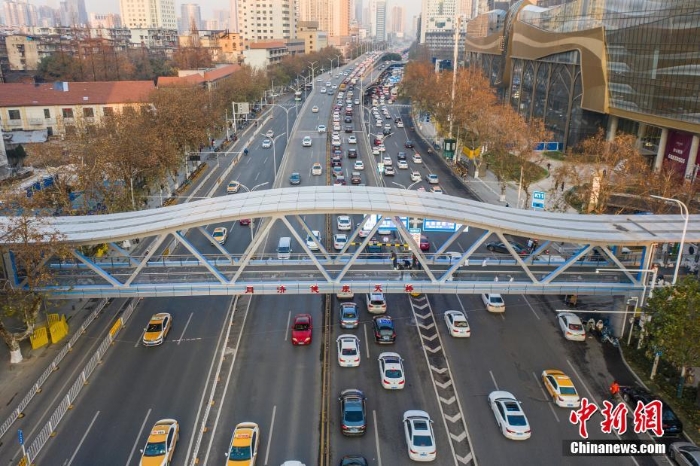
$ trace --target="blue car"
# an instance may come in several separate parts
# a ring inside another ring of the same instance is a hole
[[[299,185],[301,182],[301,177],[299,173],[295,172],[293,173],[292,173],[289,180],[291,185]]]

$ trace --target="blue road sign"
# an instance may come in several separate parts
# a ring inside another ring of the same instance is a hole
[[[540,202],[533,201],[531,205],[533,209],[543,209],[545,208],[544,203]]]
[[[24,445],[24,438],[22,429],[18,429],[18,437],[19,443],[20,445]]]
[[[546,196],[545,192],[541,191],[537,191],[533,192],[533,198],[534,200],[543,201],[545,200],[545,196]]]

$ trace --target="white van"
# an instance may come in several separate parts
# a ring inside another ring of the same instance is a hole
[[[291,237],[281,237],[279,241],[277,251],[277,255],[278,259],[290,259],[292,250],[291,245]]]

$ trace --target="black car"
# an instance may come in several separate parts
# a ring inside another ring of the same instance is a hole
[[[500,242],[489,242],[486,246],[487,250],[493,252],[506,254],[510,254],[504,243]],[[520,255],[527,255],[527,251],[525,248],[514,242],[510,242],[510,244],[513,248],[516,253]]]
[[[345,128],[345,133],[352,133],[354,130],[353,126],[349,125],[346,125]]]
[[[411,140],[407,140],[405,143],[405,147],[408,148],[414,148],[414,144]]]
[[[391,129],[385,129],[387,128],[383,129],[382,133],[383,135],[387,135],[391,134]]]
[[[339,157],[334,156],[331,160],[331,167],[340,166],[342,166],[342,159]]]
[[[368,462],[364,457],[357,455],[347,455],[340,459],[339,466],[368,466]]]
[[[401,151],[399,151],[397,156],[397,160],[407,160],[407,156],[405,152]]]
[[[344,118],[344,122],[347,123],[352,123],[352,118],[351,116],[347,116]]]
[[[640,400],[645,405],[652,401],[657,400],[662,401],[662,417],[663,437],[680,437],[683,432],[683,425],[671,408],[657,396],[641,388],[626,386],[620,386],[620,394],[625,402],[629,405],[631,411],[633,412]]]
[[[381,315],[373,317],[373,322],[375,341],[380,344],[393,344],[396,338],[395,327],[391,316]]]
[[[357,149],[355,148],[349,148],[347,152],[348,159],[349,158],[357,158],[358,154]]]
[[[341,413],[341,431],[344,435],[351,436],[359,436],[364,435],[366,428],[366,413],[365,402],[366,398],[361,390],[355,389],[347,389],[342,391],[339,398]]]

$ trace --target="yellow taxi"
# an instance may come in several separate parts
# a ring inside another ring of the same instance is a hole
[[[542,372],[542,381],[545,388],[558,406],[568,408],[578,408],[580,405],[580,397],[570,378],[562,372],[558,370],[546,370]]]
[[[157,313],[152,316],[146,329],[143,335],[142,342],[144,346],[156,346],[162,344],[171,327],[172,317],[169,313]]]
[[[141,466],[165,466],[171,463],[176,445],[179,438],[179,422],[173,419],[162,419],[155,424],[151,431],[144,449],[141,450],[142,456],[140,463]]]
[[[250,422],[242,422],[235,427],[230,444],[230,448],[227,454],[227,459],[226,466],[242,465],[251,466],[255,465],[257,456],[260,436],[259,427],[256,423]]]

